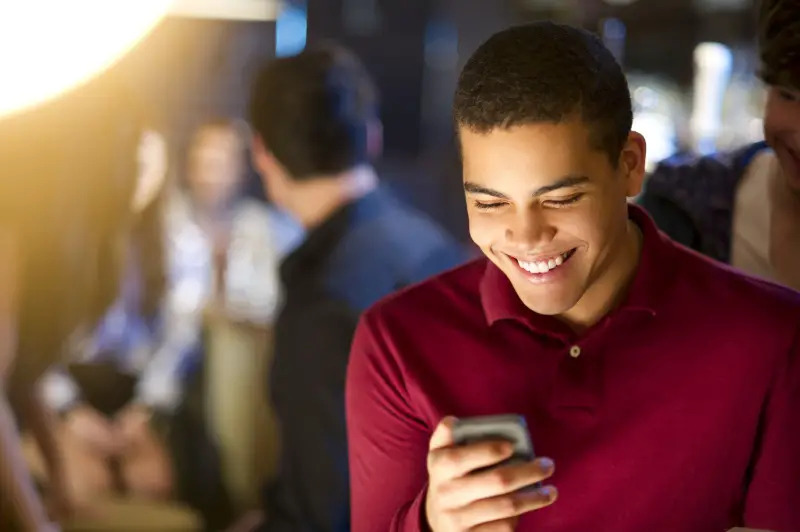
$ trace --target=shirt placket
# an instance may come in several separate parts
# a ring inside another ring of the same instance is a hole
[[[551,404],[554,414],[559,417],[568,416],[586,417],[595,415],[601,402],[603,385],[602,370],[602,359],[598,337],[602,335],[602,331],[596,331],[592,334],[582,338],[573,338],[563,344],[558,355],[559,359],[553,389]]]

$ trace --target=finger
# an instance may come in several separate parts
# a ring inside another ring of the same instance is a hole
[[[466,445],[435,449],[429,453],[429,469],[431,476],[444,480],[459,478],[481,468],[493,466],[513,456],[513,446],[510,442],[499,440],[497,441],[487,441]]]
[[[459,510],[459,521],[471,527],[519,516],[531,511],[537,510],[553,504],[557,498],[558,494],[555,486],[546,486],[534,490],[518,492],[478,501]]]
[[[434,450],[451,446],[455,443],[453,437],[453,428],[457,419],[452,416],[447,416],[441,420],[432,434],[429,445],[429,450]]]
[[[555,469],[553,461],[545,457],[539,457],[535,461],[498,467],[491,470],[457,478],[442,486],[439,492],[439,503],[445,508],[460,508],[477,501],[515,492],[551,477]]]

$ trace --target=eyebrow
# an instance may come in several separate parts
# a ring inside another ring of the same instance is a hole
[[[540,187],[532,193],[532,197],[538,197],[551,192],[564,188],[568,188],[578,186],[586,183],[590,181],[587,176],[579,175],[571,175],[563,177],[551,184]],[[510,199],[507,195],[499,191],[469,182],[464,182],[464,190],[469,193],[476,194],[481,194],[503,199]]]

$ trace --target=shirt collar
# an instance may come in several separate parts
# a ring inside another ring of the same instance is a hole
[[[628,205],[629,218],[640,228],[643,236],[640,261],[627,295],[619,307],[609,315],[630,312],[642,312],[655,316],[658,310],[660,300],[668,287],[671,274],[674,270],[671,260],[672,243],[657,228],[654,222],[643,209],[633,204]],[[517,295],[506,275],[489,260],[486,269],[480,283],[480,295],[486,318],[489,325],[501,320],[509,319],[519,321],[540,332],[557,336],[570,336],[568,327],[554,317],[539,315],[527,308]]]

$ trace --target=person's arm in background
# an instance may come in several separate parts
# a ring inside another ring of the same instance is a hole
[[[13,523],[22,530],[49,530],[53,527],[49,522],[49,518],[36,490],[26,464],[21,448],[21,444],[9,403],[4,389],[0,389],[0,502],[0,524]]]
[[[405,378],[397,360],[393,358],[378,320],[368,312],[359,324],[352,346],[348,371],[346,400],[350,465],[352,532],[420,532],[428,529],[424,511],[427,483],[427,457],[431,428],[414,413],[407,394]]]
[[[14,401],[20,408],[20,414],[39,448],[47,473],[47,483],[48,505],[54,517],[61,519],[69,516],[75,510],[66,475],[63,455],[57,438],[58,430],[58,420],[53,410],[50,409],[42,395],[40,386],[35,383],[22,385],[17,393],[19,398]]]
[[[135,403],[154,411],[170,414],[178,407],[182,399],[187,375],[199,362],[202,327],[202,314],[189,310],[182,310],[179,305],[168,303],[163,320],[159,327],[164,332],[160,343],[141,374],[135,393]],[[167,296],[168,302],[171,296]]]
[[[17,298],[16,289],[19,284],[19,272],[16,249],[12,238],[6,233],[0,231],[0,284],[3,288],[0,292],[0,525],[7,526],[12,523],[24,530],[49,530],[53,528],[33,483],[22,452],[19,436],[6,389],[16,353],[16,320]]]
[[[784,531],[800,530],[800,327],[799,323],[794,340],[776,371],[772,389],[763,410],[761,429],[753,462],[744,507],[743,525],[751,528]]]

